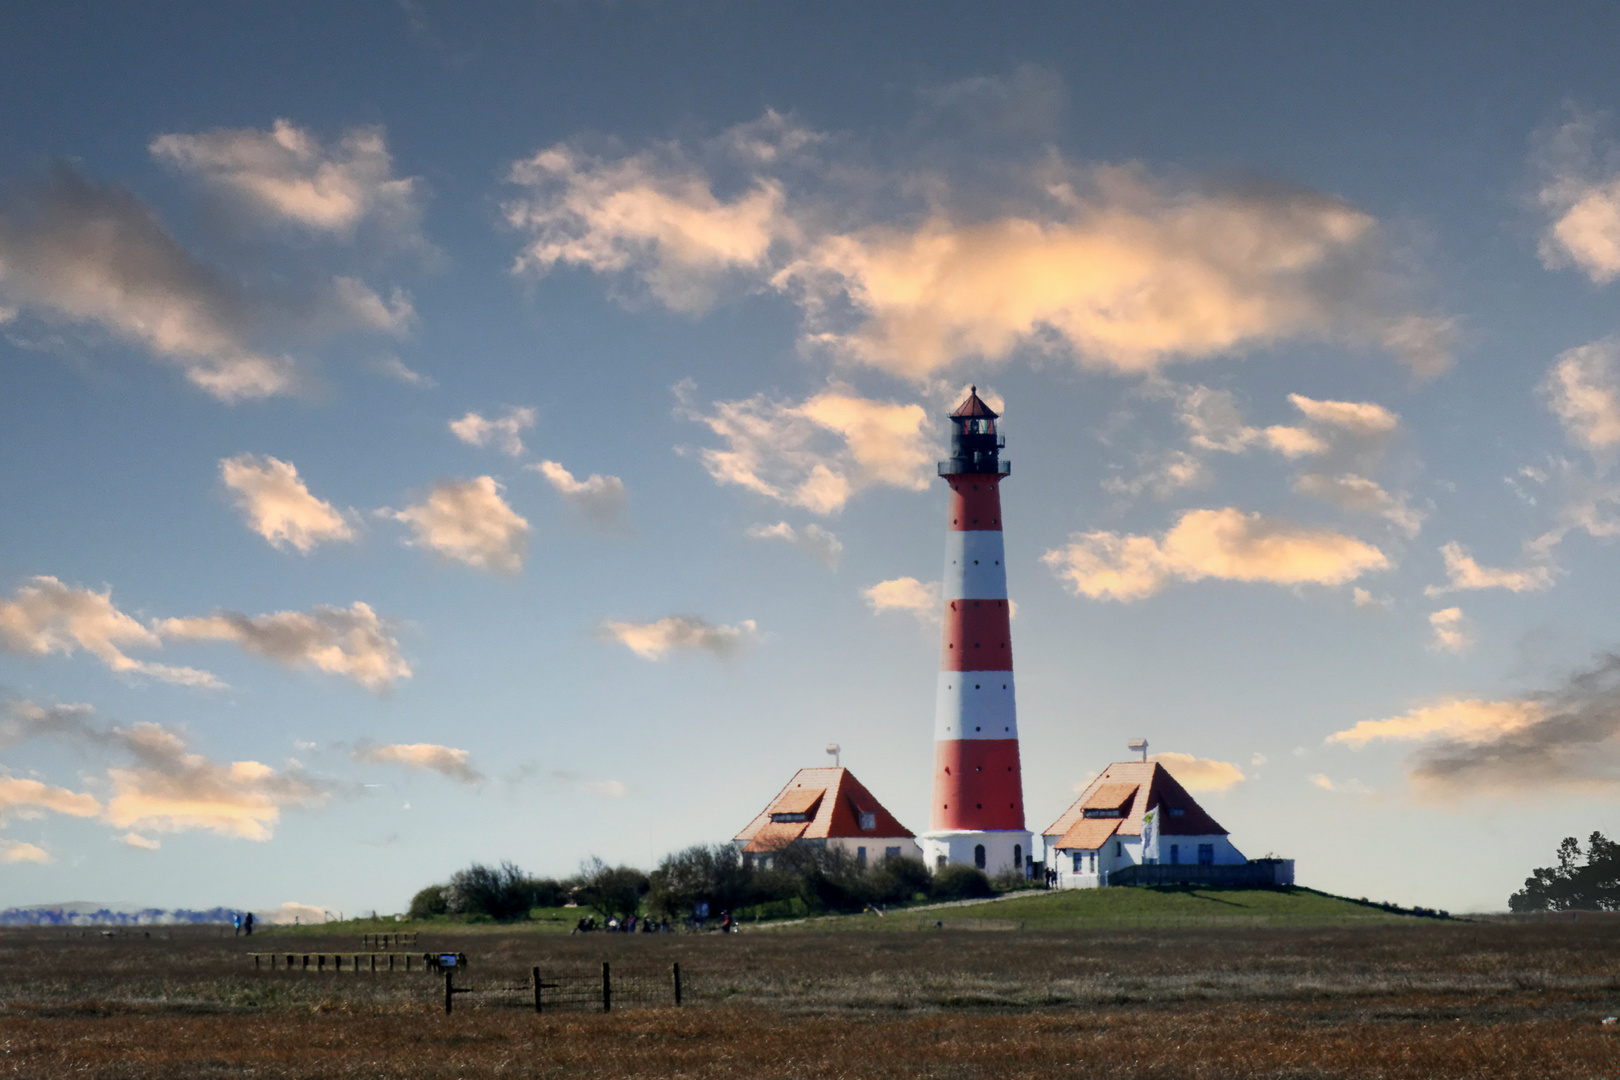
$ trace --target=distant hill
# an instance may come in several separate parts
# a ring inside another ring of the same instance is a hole
[[[127,906],[113,906],[91,902],[70,902],[0,910],[0,926],[123,926],[201,924],[230,924],[234,915],[240,910],[217,907],[205,910],[142,908]]]

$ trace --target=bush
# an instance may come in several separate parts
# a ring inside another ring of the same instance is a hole
[[[732,845],[697,845],[665,858],[649,877],[648,906],[654,913],[673,918],[691,917],[698,903],[707,903],[715,916],[722,910],[733,910],[762,898],[755,887],[751,868],[745,867]]]
[[[596,911],[605,918],[622,917],[636,912],[650,887],[648,874],[628,866],[609,867],[596,857],[582,866],[575,894],[580,903]]]
[[[512,862],[503,862],[497,870],[476,863],[452,875],[443,892],[447,911],[452,914],[486,916],[497,921],[509,921],[527,918],[530,909],[535,905],[535,884]]]
[[[1034,887],[1034,882],[1029,879],[1023,871],[1009,868],[998,873],[991,881],[991,886],[995,892],[1000,893],[1016,891]]]
[[[895,857],[882,860],[868,872],[875,901],[882,903],[900,903],[910,901],[919,893],[928,893],[932,883],[932,878],[921,858],[909,857]]]
[[[973,867],[953,863],[939,870],[932,878],[930,893],[932,900],[949,901],[992,897],[994,893],[984,872]]]
[[[421,890],[412,898],[407,913],[409,918],[418,919],[447,914],[447,905],[444,894],[444,886],[432,885]]]

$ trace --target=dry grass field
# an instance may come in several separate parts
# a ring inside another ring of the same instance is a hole
[[[9,1077],[668,1077],[1265,1077],[1620,1077],[1620,1026],[1598,1022],[1620,1010],[1620,918],[1584,915],[1578,919],[1449,922],[1411,919],[1363,924],[915,930],[909,933],[821,933],[809,926],[732,935],[568,935],[487,929],[423,933],[422,948],[464,951],[470,963],[458,981],[490,992],[463,995],[445,1016],[441,980],[418,973],[254,971],[247,941],[193,928],[112,937],[44,929],[0,931],[0,1076]],[[535,1015],[526,984],[529,968],[598,977],[604,958],[623,976],[645,972],[662,995],[672,962],[682,964],[686,1004],[620,1002],[610,1015],[582,1008]],[[256,935],[250,947],[353,952],[359,936],[307,933]]]

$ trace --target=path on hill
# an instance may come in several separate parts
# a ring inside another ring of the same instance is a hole
[[[880,913],[880,917],[886,917],[890,914],[907,914],[933,910],[959,908],[1045,894],[1050,890],[1036,889],[1027,889],[991,897],[934,903],[895,909],[891,912]],[[752,923],[738,923],[751,930],[800,925],[821,919],[848,917],[844,915],[824,915],[797,919]]]

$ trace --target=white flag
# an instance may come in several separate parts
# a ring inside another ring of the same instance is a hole
[[[1144,813],[1142,821],[1142,860],[1144,864],[1158,862],[1158,842],[1157,807]]]

